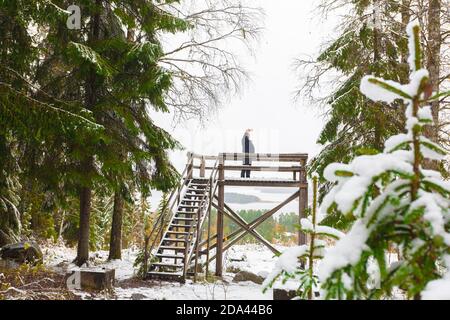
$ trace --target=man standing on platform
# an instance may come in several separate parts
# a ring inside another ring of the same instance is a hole
[[[252,129],[247,129],[244,134],[243,138],[242,139],[242,152],[245,153],[243,164],[244,165],[251,165],[251,157],[248,155],[255,153],[255,149],[252,141],[250,137],[250,132],[251,134]],[[241,178],[250,178],[250,170],[242,170],[241,173]]]

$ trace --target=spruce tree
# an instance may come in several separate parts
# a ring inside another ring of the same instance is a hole
[[[394,1],[372,0],[368,1],[344,1],[351,10],[340,26],[342,30],[337,38],[325,46],[314,63],[313,72],[308,75],[304,86],[300,93],[312,93],[317,83],[329,73],[338,74],[331,88],[332,93],[319,102],[324,105],[326,123],[319,135],[317,142],[323,146],[319,154],[311,161],[309,171],[322,175],[324,169],[328,164],[338,161],[348,162],[358,155],[372,153],[381,151],[386,138],[401,131],[403,112],[398,108],[394,108],[382,102],[375,102],[368,99],[359,92],[359,84],[363,76],[368,73],[402,82],[407,80],[407,64],[402,59],[406,51],[406,41],[401,32],[403,27],[401,21],[389,18],[396,13],[400,15],[403,6]],[[299,66],[309,67],[310,62],[301,62]],[[325,192],[329,185],[324,183],[321,191]],[[332,2],[325,0],[324,5]]]
[[[324,172],[324,177],[335,185],[323,200],[322,207],[329,212],[335,210],[356,220],[349,231],[325,256],[319,272],[319,278],[325,291],[325,298],[353,299],[362,298],[377,298],[392,294],[393,288],[398,287],[406,293],[407,297],[420,298],[421,293],[428,285],[439,288],[439,282],[434,286],[441,276],[438,269],[439,261],[447,260],[450,250],[450,184],[442,180],[438,172],[423,168],[424,159],[440,160],[447,154],[440,146],[422,135],[425,126],[432,124],[433,119],[430,103],[450,93],[433,94],[428,71],[422,68],[423,56],[420,43],[420,25],[415,21],[407,26],[409,52],[410,80],[405,84],[372,76],[365,76],[361,82],[361,92],[374,102],[380,101],[389,104],[402,102],[406,104],[405,117],[405,133],[395,135],[386,140],[382,153],[357,157],[348,164],[335,163],[328,165]],[[387,265],[386,257],[391,246],[400,248],[401,260],[392,266]],[[378,286],[371,287],[367,284],[370,279],[369,267],[373,263],[379,271]],[[433,293],[428,290],[427,297],[432,297]]]
[[[40,35],[45,32],[45,28],[58,19],[64,22],[68,14],[50,2],[32,1],[0,1],[0,8],[0,88],[0,217],[0,245],[10,242],[19,241],[22,229],[27,229],[28,220],[23,209],[28,207],[35,195],[50,195],[49,190],[56,194],[61,190],[61,182],[65,173],[64,166],[57,166],[64,152],[64,148],[60,148],[63,137],[74,135],[76,130],[97,131],[99,127],[91,116],[83,106],[61,98],[58,94],[52,94],[38,84],[36,78],[41,59],[47,55],[47,48],[40,43]],[[38,208],[45,212],[45,208]]]
[[[149,113],[149,108],[164,112],[168,111],[164,98],[171,85],[170,73],[158,65],[158,60],[163,53],[155,32],[174,32],[186,30],[189,26],[184,21],[159,10],[157,5],[150,2],[96,0],[80,2],[82,17],[81,30],[71,30],[61,27],[61,19],[52,24],[45,41],[49,48],[49,52],[39,71],[41,86],[77,103],[87,109],[102,129],[99,134],[81,130],[66,138],[63,145],[68,155],[66,162],[69,169],[66,180],[67,186],[78,193],[80,204],[80,214],[78,250],[76,262],[80,265],[88,260],[90,215],[93,189],[101,185],[108,185],[116,195],[115,235],[120,242],[120,215],[116,215],[123,205],[122,198],[130,199],[134,191],[141,191],[144,196],[153,188],[164,190],[171,188],[177,179],[176,172],[168,160],[167,151],[179,147],[178,143],[165,131],[154,124]],[[139,39],[129,36],[123,30],[139,29]],[[116,258],[117,249],[112,251],[111,258]],[[59,4],[64,7],[65,2]]]

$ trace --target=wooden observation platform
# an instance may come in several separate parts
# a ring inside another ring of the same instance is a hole
[[[179,184],[171,193],[165,208],[154,224],[151,234],[152,240],[149,250],[153,255],[147,274],[148,279],[170,280],[184,282],[187,276],[193,276],[196,281],[200,267],[204,267],[206,275],[209,271],[209,263],[215,260],[215,276],[222,276],[224,252],[249,233],[275,253],[279,251],[255,230],[258,226],[289,203],[298,199],[299,219],[305,216],[308,201],[306,172],[307,154],[298,153],[286,154],[266,154],[222,153],[217,156],[206,156],[188,153],[188,161]],[[252,187],[276,187],[293,188],[293,194],[254,220],[248,223],[229,207],[225,202],[225,190],[227,186]],[[230,219],[240,227],[226,236],[224,233],[224,218]],[[230,174],[249,169],[253,175],[258,172],[258,177],[250,178],[238,178]],[[299,231],[298,244],[306,244],[306,236]],[[247,157],[253,162],[251,166],[239,164]],[[211,211],[217,209],[217,218],[215,222],[211,220]],[[212,234],[211,229],[212,223],[216,223],[216,233]],[[271,177],[275,174],[284,175],[284,177]],[[266,177],[266,173],[272,176]]]

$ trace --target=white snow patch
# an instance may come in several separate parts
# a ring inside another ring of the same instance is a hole
[[[446,255],[444,258],[444,261],[447,268],[446,272],[441,279],[434,280],[429,282],[421,294],[421,298],[424,300],[450,300],[450,255]]]
[[[399,134],[389,137],[385,142],[385,147],[384,152],[390,152],[395,148],[401,144],[409,142],[412,142],[412,137],[410,133],[406,134]]]
[[[143,300],[273,300],[273,295],[272,290],[268,290],[264,294],[260,285],[250,282],[232,283],[229,276],[227,282],[220,281],[215,283],[194,283],[188,280],[185,284],[180,284],[169,282],[162,282],[158,285],[151,287],[125,288],[116,288],[115,291],[118,299],[123,300],[133,299],[133,295],[139,294]]]
[[[90,253],[90,258],[87,266],[80,268],[75,265],[72,262],[76,256],[76,249],[63,246],[47,246],[42,248],[44,256],[44,264],[58,272],[64,273],[70,271],[84,269],[96,270],[105,269],[115,269],[116,280],[123,280],[131,278],[135,275],[135,271],[133,265],[139,250],[135,247],[122,250],[122,260],[114,260],[108,261],[108,251],[101,250]]]
[[[416,27],[420,27],[419,21],[415,20],[413,21],[412,21],[407,25],[406,30],[408,37],[408,46],[409,52],[408,63],[410,67],[410,70],[413,71],[415,70],[415,61],[414,61],[416,54],[416,49],[414,39],[414,34],[413,29]]]
[[[299,267],[299,257],[303,255],[307,252],[308,248],[306,245],[291,247],[287,249],[279,256],[271,273],[265,280],[262,286],[267,287],[282,271],[286,272],[290,274],[294,273]],[[298,283],[297,286],[298,289]]]
[[[360,91],[371,100],[376,101],[391,103],[398,99],[402,99],[404,98],[400,95],[384,88],[379,86],[379,85],[371,81],[378,81],[386,84],[400,91],[406,92],[406,87],[397,83],[397,82],[390,80],[381,79],[371,75],[369,75],[362,78],[360,86]]]
[[[426,106],[419,108],[418,113],[418,118],[421,120],[425,120],[432,121],[433,119],[431,108],[431,106]]]

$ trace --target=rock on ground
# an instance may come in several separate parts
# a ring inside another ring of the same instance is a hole
[[[233,282],[238,282],[249,281],[253,282],[257,284],[262,284],[264,280],[264,278],[260,276],[250,272],[246,271],[241,271],[237,273],[233,279]]]

